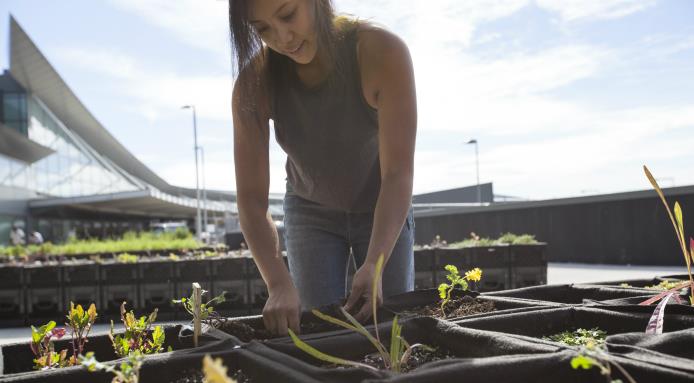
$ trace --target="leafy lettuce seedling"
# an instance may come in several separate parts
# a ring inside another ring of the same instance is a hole
[[[482,270],[478,268],[475,268],[466,272],[465,276],[461,277],[456,266],[450,264],[445,266],[445,270],[449,272],[446,277],[450,283],[443,283],[439,285],[438,289],[441,300],[440,304],[442,313],[445,317],[445,307],[450,300],[450,296],[455,286],[459,286],[464,292],[469,288],[468,281],[472,281],[476,282],[481,280]]]
[[[377,287],[384,261],[384,255],[381,254],[377,262],[372,287],[372,313],[376,335],[375,337],[360,323],[341,306],[340,311],[350,323],[345,322],[339,319],[321,313],[317,310],[312,310],[314,315],[328,322],[356,332],[366,337],[379,353],[386,368],[394,372],[400,373],[402,365],[406,363],[414,349],[418,347],[433,350],[429,347],[418,343],[411,345],[401,336],[402,326],[398,324],[397,316],[394,317],[391,329],[391,340],[389,349],[381,342],[378,329],[377,314]],[[328,355],[318,350],[299,339],[293,331],[289,329],[289,335],[296,346],[303,351],[320,360],[330,363],[370,369],[376,369],[366,364]]]
[[[121,320],[125,327],[125,331],[123,335],[114,335],[114,324],[111,320],[111,327],[109,335],[116,353],[121,357],[126,357],[132,352],[137,351],[144,355],[157,353],[163,350],[163,344],[165,340],[165,334],[161,326],[157,325],[152,330],[152,325],[156,318],[158,309],[155,309],[148,317],[143,316],[138,319],[135,316],[133,311],[127,312],[125,308],[126,302],[123,302],[120,309],[121,313]],[[151,333],[151,339],[147,338]]]
[[[65,367],[71,365],[71,360],[67,358],[67,349],[56,353],[54,349],[53,339],[61,339],[65,334],[65,328],[55,328],[57,322],[51,321],[37,329],[31,325],[32,335],[32,341],[30,345],[31,349],[35,356],[34,363],[34,369],[38,370],[42,370],[54,368]]]

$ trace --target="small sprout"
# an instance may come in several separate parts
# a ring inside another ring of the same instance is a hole
[[[137,263],[139,259],[140,258],[136,255],[131,254],[127,253],[120,253],[116,258],[119,263]]]
[[[566,331],[547,337],[543,337],[543,339],[562,343],[571,346],[584,346],[589,344],[602,345],[605,341],[607,334],[606,332],[596,327],[588,330],[580,328],[574,331]]]
[[[482,274],[482,270],[478,268],[475,268],[466,272],[464,277],[461,277],[456,266],[452,265],[446,265],[445,270],[449,272],[446,277],[450,283],[443,283],[439,285],[438,290],[441,301],[440,305],[442,313],[445,317],[445,307],[450,300],[450,296],[455,286],[459,286],[464,291],[468,290],[468,281],[477,282],[481,280]]]
[[[89,352],[85,355],[79,355],[79,362],[91,372],[98,371],[103,371],[112,373],[114,376],[112,383],[139,383],[139,373],[144,357],[140,352],[136,350],[128,354],[126,360],[120,364],[119,369],[114,366],[107,365],[98,361],[94,356],[94,352]]]
[[[570,363],[573,369],[585,369],[587,370],[596,367],[600,370],[600,374],[606,377],[608,383],[623,383],[621,379],[612,379],[612,366],[618,369],[621,374],[626,378],[629,383],[636,383],[629,373],[619,364],[611,358],[604,345],[592,342],[588,342],[580,348],[577,356],[573,357]]]
[[[70,310],[67,316],[68,321],[67,324],[71,330],[73,355],[70,359],[72,364],[79,364],[75,356],[83,354],[85,345],[88,341],[88,336],[90,331],[98,316],[95,305],[92,303],[86,311],[78,304],[76,307],[72,301],[70,304]]]
[[[221,294],[211,299],[205,303],[201,303],[200,306],[201,319],[202,321],[214,319],[218,319],[218,314],[214,311],[214,307],[226,301],[225,294],[228,292],[224,291]],[[179,304],[192,316],[194,316],[193,295],[188,298],[184,297],[180,299],[171,301],[175,304]],[[208,291],[203,289],[201,295],[205,295]]]

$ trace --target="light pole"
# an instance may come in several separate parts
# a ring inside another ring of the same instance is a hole
[[[208,224],[207,198],[206,192],[205,173],[205,162],[204,147],[200,146],[201,160],[202,185],[203,211],[203,227],[205,232],[207,232]]]
[[[196,175],[195,173],[196,181],[196,220],[195,224],[196,228],[196,237],[198,241],[201,241],[201,221],[200,198],[199,178],[198,171],[198,157],[197,150],[198,152],[197,137],[196,110],[194,105],[186,105],[181,107],[183,109],[192,109],[193,113],[194,142],[195,167]]]
[[[469,144],[475,144],[476,163],[477,185],[477,197],[478,203],[482,204],[481,203],[481,191],[480,187],[479,170],[479,158],[478,147],[478,143],[476,139],[471,139],[466,143]]]

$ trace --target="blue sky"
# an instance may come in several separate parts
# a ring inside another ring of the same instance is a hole
[[[532,0],[466,1],[453,0],[335,0],[337,9],[381,24],[400,35],[409,46],[415,66],[419,116],[414,190],[424,192],[475,184],[474,147],[463,144],[473,137],[480,142],[480,174],[482,182],[493,182],[497,193],[537,199],[648,189],[640,166],[646,163],[665,186],[694,184],[694,28],[694,2],[687,0],[576,0],[566,1]],[[82,101],[104,126],[144,163],[173,185],[194,186],[191,115],[179,106],[194,102],[199,112],[199,136],[206,153],[206,182],[209,188],[232,190],[234,183],[230,97],[232,83],[225,0],[64,0],[56,3],[40,0],[5,0],[0,3],[0,64],[7,69],[8,14],[12,13]],[[271,148],[271,192],[283,192],[285,155],[275,143]]]

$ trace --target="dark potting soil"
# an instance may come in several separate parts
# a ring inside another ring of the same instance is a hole
[[[240,340],[244,342],[248,342],[252,340],[262,340],[276,338],[281,336],[274,334],[263,328],[259,329],[255,328],[244,322],[232,320],[228,320],[220,323],[217,328],[231,335],[235,336]],[[343,329],[342,327],[325,322],[316,319],[316,321],[305,321],[301,323],[301,334],[308,334],[332,331]]]
[[[404,373],[410,372],[427,363],[442,360],[455,358],[455,356],[450,350],[440,347],[432,349],[426,349],[422,347],[415,348],[406,362],[401,368],[401,372]],[[385,368],[382,357],[379,353],[367,354],[363,359],[357,362],[363,363],[376,368],[381,369]],[[348,366],[332,364],[325,364],[324,367],[331,368],[353,368]]]
[[[483,313],[491,312],[496,310],[493,302],[481,300],[470,296],[463,296],[459,298],[451,299],[445,306],[445,310],[443,313],[439,304],[432,304],[415,308],[404,312],[408,314],[417,314],[425,316],[431,316],[439,319],[458,318]]]
[[[185,372],[186,376],[174,381],[169,383],[204,383],[204,374],[199,370],[192,370]],[[248,377],[240,370],[237,370],[229,374],[229,377],[238,383],[252,383],[252,380]]]

